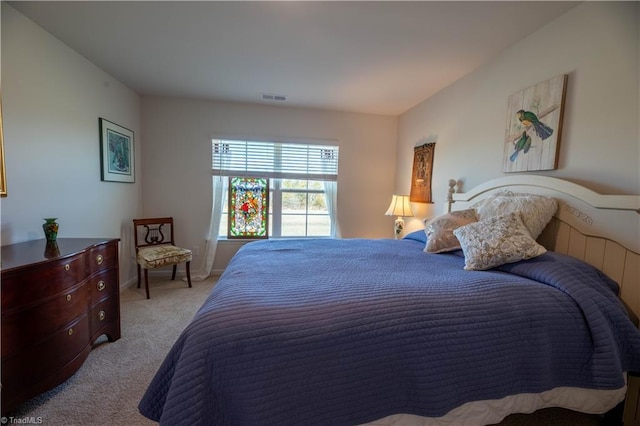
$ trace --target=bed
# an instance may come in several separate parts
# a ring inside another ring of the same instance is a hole
[[[632,312],[639,307],[640,196],[616,195],[604,196],[567,181],[547,177],[519,175],[495,179],[464,193],[450,192],[446,213],[426,222],[424,230],[415,231],[401,240],[379,239],[266,240],[247,244],[236,254],[196,315],[170,351],[139,404],[141,414],[163,425],[447,425],[486,425],[498,422],[511,413],[528,413],[544,407],[562,407],[589,413],[606,413],[625,399],[628,373],[640,371],[640,336]],[[538,210],[528,216],[522,206],[549,204],[545,218]],[[504,239],[491,247],[496,236]]]

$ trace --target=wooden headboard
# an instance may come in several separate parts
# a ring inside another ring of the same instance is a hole
[[[569,255],[582,260],[598,268],[618,283],[621,289],[620,298],[636,313],[640,313],[640,195],[603,195],[577,184],[557,178],[534,175],[515,175],[502,177],[486,182],[464,193],[454,192],[457,181],[452,179],[450,183],[448,210],[459,210],[470,208],[495,192],[508,190],[514,192],[539,194],[556,198],[559,202],[559,208],[555,216],[537,240],[549,250]]]

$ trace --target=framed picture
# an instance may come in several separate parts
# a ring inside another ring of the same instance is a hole
[[[99,121],[101,152],[100,150],[101,162],[101,181],[124,182],[131,183],[135,182],[134,141],[134,132],[130,130],[104,119],[100,117]]]
[[[6,176],[5,165],[4,146],[3,131],[2,112],[1,99],[0,102],[0,197],[7,197],[7,189]]]
[[[410,193],[410,202],[431,203],[432,201],[431,184],[435,143],[428,143],[414,148],[414,155],[411,186]]]
[[[557,164],[566,87],[567,75],[560,75],[513,94],[508,98],[507,119],[503,158],[503,172],[515,172],[557,169]]]

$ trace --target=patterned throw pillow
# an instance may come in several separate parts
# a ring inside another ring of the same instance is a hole
[[[507,263],[511,263],[538,256],[546,252],[545,248],[537,243],[531,236],[518,213],[511,213],[501,216],[493,217],[463,226],[453,231],[460,242],[465,258],[464,270],[486,270]]]
[[[538,238],[557,210],[558,206],[558,202],[554,198],[533,194],[502,192],[491,196],[481,203],[477,209],[480,221],[493,217],[507,214],[513,212],[520,212],[524,224],[534,239]]]
[[[478,221],[478,216],[474,208],[467,210],[455,211],[434,218],[429,220],[425,221],[425,232],[427,236],[427,242],[424,251],[430,253],[440,253],[455,250],[461,248],[460,244],[453,231],[461,226]]]

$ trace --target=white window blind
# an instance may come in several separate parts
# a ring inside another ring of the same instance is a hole
[[[278,179],[295,179],[333,181],[337,181],[338,169],[338,146],[271,142],[231,140],[212,139],[213,174],[225,176],[263,177]]]

